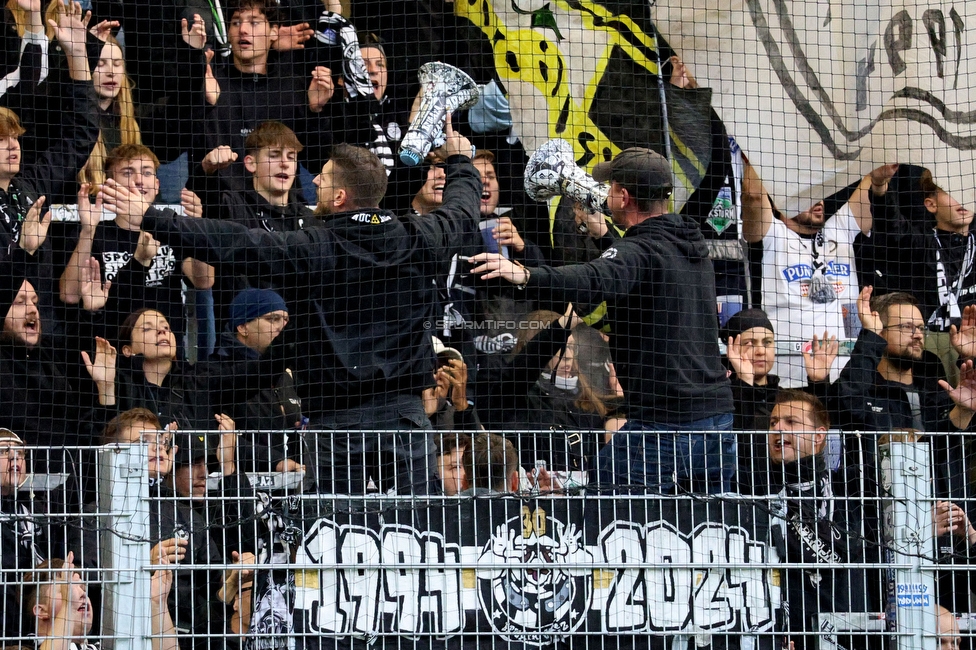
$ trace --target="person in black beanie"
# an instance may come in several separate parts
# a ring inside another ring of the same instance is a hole
[[[94,362],[87,352],[72,351],[63,343],[54,343],[48,329],[52,324],[42,316],[39,306],[41,299],[31,282],[28,267],[1,261],[0,269],[0,315],[4,316],[0,335],[0,374],[4,379],[0,389],[0,422],[20,432],[28,444],[56,447],[85,444],[91,440],[90,424],[104,420],[103,408],[114,404],[114,386],[111,381],[98,381],[104,379],[102,371],[108,362],[114,365],[114,349],[105,339],[96,339]],[[77,384],[67,372],[82,359],[95,382],[94,388],[85,381]]]
[[[779,377],[772,373],[775,362],[775,339],[773,327],[765,312],[760,309],[746,309],[734,314],[720,331],[720,339],[727,344],[727,362],[731,373],[730,378],[735,408],[733,416],[733,429],[737,431],[738,463],[736,483],[740,493],[747,494],[766,493],[765,437],[754,432],[766,429],[770,412],[780,390]],[[808,379],[808,392],[815,394],[825,393],[829,384],[830,367],[837,355],[838,345],[836,337],[829,337],[826,332],[823,339],[814,338],[803,352]]]
[[[764,494],[766,485],[765,436],[755,432],[766,428],[769,414],[779,389],[779,377],[771,373],[775,360],[775,341],[773,328],[765,312],[760,309],[747,309],[734,314],[720,331],[720,339],[727,343],[727,364],[731,372],[730,377],[735,410],[733,414],[733,429],[737,431],[737,468],[736,477],[737,491],[744,494],[755,494],[757,485]]]
[[[198,363],[194,369],[198,390],[206,390],[211,396],[212,406],[219,412],[227,414],[234,420],[239,430],[249,432],[240,437],[237,464],[245,471],[287,471],[300,469],[297,461],[285,459],[285,431],[303,429],[307,422],[301,412],[301,400],[296,391],[294,374],[273,354],[264,354],[290,323],[288,306],[279,294],[269,289],[248,288],[238,293],[229,306],[227,327],[219,340],[217,352],[205,363]],[[296,460],[299,456],[299,441],[294,437],[290,447]]]

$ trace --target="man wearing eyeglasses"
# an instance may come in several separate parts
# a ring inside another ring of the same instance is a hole
[[[831,420],[846,431],[866,431],[885,432],[907,428],[923,432],[931,449],[935,498],[964,506],[968,503],[967,468],[963,432],[971,432],[975,424],[973,414],[976,407],[976,372],[972,359],[976,350],[976,306],[966,306],[960,327],[952,326],[950,332],[952,343],[962,360],[959,383],[953,388],[946,380],[942,361],[933,353],[925,350],[925,321],[916,298],[906,292],[891,292],[872,299],[873,287],[867,287],[860,292],[857,305],[862,328],[847,365],[831,388]],[[846,435],[844,439],[848,475],[867,474],[868,497],[876,497],[873,486],[879,482],[877,451],[873,436]],[[968,602],[968,584],[963,584],[955,596],[956,587],[946,586],[939,599],[947,604],[957,597]],[[865,520],[869,529],[878,527],[879,514],[871,503],[865,503]],[[876,549],[867,549],[867,561],[877,561]]]
[[[924,349],[925,322],[915,296],[902,292],[893,292],[872,299],[872,287],[867,287],[860,292],[858,308],[862,329],[847,365],[831,388],[831,417],[843,430],[885,432],[908,429],[925,432],[932,449],[936,496],[941,499],[962,499],[967,497],[965,452],[962,436],[950,435],[973,430],[976,405],[976,373],[972,358],[976,349],[976,307],[966,307],[960,328],[951,327],[952,341],[964,362],[960,367],[960,381],[955,388],[946,381],[942,363],[936,355]],[[866,466],[877,466],[875,445],[870,444],[859,462]]]
[[[940,360],[924,349],[925,323],[915,297],[903,292],[890,293],[872,299],[872,288],[868,287],[860,292],[858,304],[862,330],[847,365],[831,389],[835,397],[836,422],[846,430],[888,431],[909,428],[925,432],[966,430],[971,427],[976,399],[976,376],[971,359],[976,348],[976,309],[967,309],[961,328],[952,328],[954,344],[962,359],[970,359],[962,364],[960,384],[953,389],[945,380]]]
[[[179,265],[171,247],[162,245],[147,232],[129,230],[127,216],[117,216],[113,221],[101,223],[102,210],[99,201],[92,205],[88,193],[94,189],[83,183],[78,196],[79,218],[80,223],[77,243],[60,281],[60,298],[67,304],[81,303],[83,280],[95,269],[99,269],[102,286],[110,293],[105,308],[105,330],[95,333],[112,341],[117,340],[118,327],[128,314],[145,305],[152,305],[162,313],[173,328],[179,345],[184,331],[182,283],[184,279],[198,289],[210,289],[214,284],[213,268],[187,257]],[[156,173],[160,163],[152,151],[143,145],[130,144],[117,147],[108,154],[105,163],[106,175],[130,191],[139,194],[151,203],[156,199],[159,189],[159,181]]]

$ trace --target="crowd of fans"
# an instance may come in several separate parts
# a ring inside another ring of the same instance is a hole
[[[976,248],[972,213],[940,188],[927,169],[889,164],[791,218],[777,209],[748,159],[738,169],[724,137],[718,137],[708,180],[674,215],[670,163],[648,149],[633,146],[595,166],[593,177],[608,184],[607,217],[576,205],[555,214],[525,198],[520,180],[526,154],[507,117],[500,83],[468,52],[439,52],[491,88],[476,110],[448,117],[442,142],[419,167],[408,167],[395,156],[418,91],[395,52],[416,63],[394,24],[337,3],[244,0],[176,6],[131,3],[7,1],[0,116],[0,510],[20,522],[3,530],[4,637],[34,629],[42,647],[83,641],[93,624],[91,602],[72,572],[100,564],[93,457],[71,448],[144,441],[154,498],[151,563],[267,563],[270,552],[256,536],[217,534],[206,501],[216,474],[221,495],[253,495],[253,473],[292,474],[307,492],[472,495],[545,492],[778,495],[776,542],[785,561],[811,565],[786,572],[787,630],[812,631],[811,615],[824,611],[879,611],[882,580],[865,574],[819,583],[830,562],[881,561],[879,435],[900,431],[932,448],[935,531],[947,563],[969,557],[976,545],[967,456],[976,401]],[[153,631],[160,649],[179,634],[248,630],[253,570],[173,573],[160,569],[152,577]],[[46,534],[20,496],[29,472],[76,474],[69,499],[84,505],[82,522],[61,536]],[[968,574],[947,571],[940,578],[939,603],[953,611],[971,611]],[[665,67],[676,87],[694,87],[695,80],[675,56]],[[50,205],[76,203],[78,221],[52,223]],[[739,257],[720,254],[730,236],[749,244]],[[29,468],[23,447],[49,447]]]

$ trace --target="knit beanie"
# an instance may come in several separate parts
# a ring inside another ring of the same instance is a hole
[[[763,310],[754,308],[740,311],[730,317],[725,326],[720,329],[720,340],[725,341],[755,327],[762,327],[774,332],[771,322],[766,314]]]
[[[232,330],[266,314],[276,311],[288,311],[285,301],[279,294],[271,290],[250,288],[240,291],[229,306],[230,326]]]

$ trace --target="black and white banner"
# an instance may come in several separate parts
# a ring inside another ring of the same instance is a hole
[[[768,517],[751,506],[735,503],[707,503],[691,500],[646,501],[637,499],[596,502],[556,499],[522,500],[503,498],[460,502],[446,500],[414,511],[392,510],[380,514],[320,518],[309,528],[295,561],[304,568],[295,574],[295,631],[306,645],[315,635],[367,640],[392,635],[400,639],[437,638],[454,648],[479,635],[532,647],[548,647],[575,635],[612,635],[695,636],[701,647],[708,647],[709,636],[730,633],[770,633],[779,597],[768,563],[776,561],[768,544]]]
[[[829,195],[879,165],[893,162],[912,163],[930,167],[937,182],[964,205],[972,205],[976,197],[972,181],[976,156],[975,114],[970,103],[976,77],[971,76],[973,36],[976,25],[976,4],[963,2],[880,2],[826,3],[813,0],[676,0],[655,5],[653,22],[703,86],[713,89],[712,104],[747,155],[759,169],[767,191],[790,216]]]

